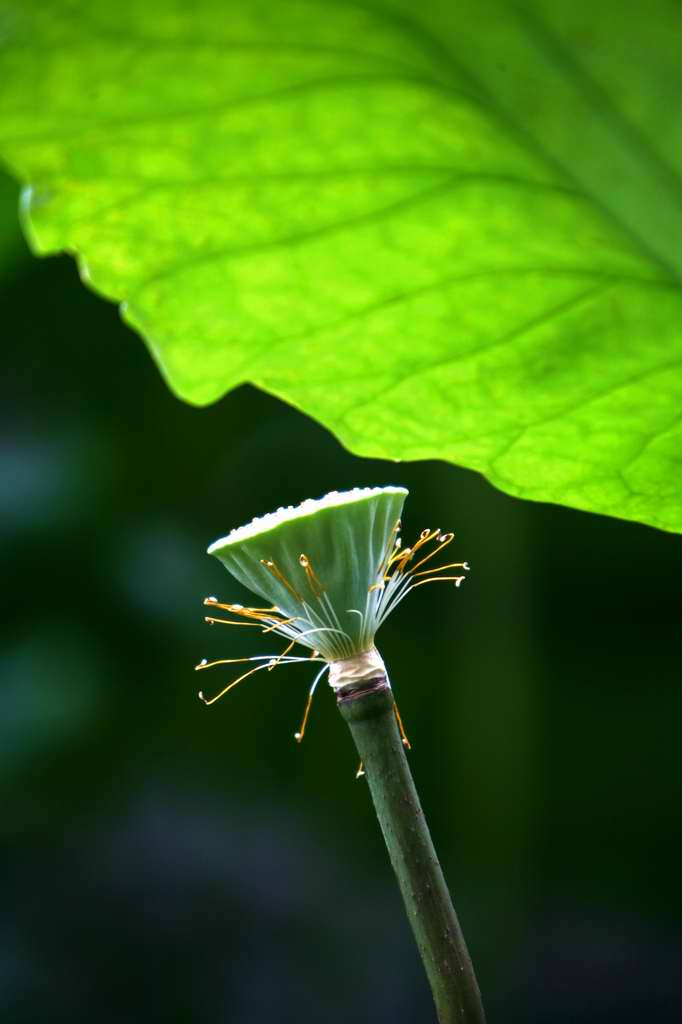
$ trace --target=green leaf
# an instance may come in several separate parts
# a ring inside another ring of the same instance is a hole
[[[143,336],[171,387],[190,403],[210,403],[244,380],[253,382],[318,418],[359,454],[405,459],[441,458],[474,468],[511,494],[562,503],[682,531],[682,139],[681,6],[673,1],[539,0],[524,7],[488,0],[359,0],[197,0],[191,5],[175,0],[0,0],[6,7],[0,31],[0,153],[28,185],[25,222],[36,252],[75,251],[85,279],[102,294],[123,302],[124,316]]]

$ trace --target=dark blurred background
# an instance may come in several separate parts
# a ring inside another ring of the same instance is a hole
[[[677,1022],[682,1019],[680,843],[680,539],[643,526],[515,500],[469,472],[438,462],[399,464],[357,459],[312,420],[247,386],[208,409],[193,409],[171,396],[139,338],[121,324],[116,309],[85,289],[70,257],[38,261],[27,254],[16,225],[16,187],[0,180],[0,285],[3,341],[0,527],[4,608],[0,665],[0,765],[3,890],[0,930],[0,1019],[6,1024],[45,1022],[365,1022],[415,1024],[434,1020],[430,998],[363,782],[356,782],[353,744],[327,690],[320,691],[302,747],[293,741],[311,678],[305,667],[255,677],[210,709],[197,700],[197,660],[254,651],[253,637],[203,624],[203,596],[245,599],[219,564],[205,555],[207,543],[255,515],[335,488],[392,482],[410,487],[403,534],[437,526],[457,533],[457,553],[474,568],[464,588],[420,588],[383,628],[380,639],[413,745],[411,764],[475,962],[491,1021],[547,1024]],[[220,688],[227,679],[217,670],[199,681]]]

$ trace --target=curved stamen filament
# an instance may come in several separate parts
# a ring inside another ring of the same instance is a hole
[[[241,682],[258,671],[267,667],[267,665],[258,665],[240,676],[212,698],[206,698],[201,690],[198,694],[199,698],[205,705],[209,706],[216,702]]]
[[[440,528],[431,531],[427,528],[422,531],[419,538],[412,547],[406,550],[403,557],[398,560],[398,568],[403,573],[407,564],[423,546],[440,535]]]

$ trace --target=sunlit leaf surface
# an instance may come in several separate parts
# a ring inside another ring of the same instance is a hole
[[[682,530],[682,117],[682,8],[671,0],[587,3],[580,0],[538,0],[524,8],[485,0],[360,3],[329,0],[174,1],[0,0],[0,153],[24,183],[26,228],[37,252],[74,251],[91,286],[123,304],[125,318],[142,334],[172,389],[191,403],[208,404],[242,381],[252,381],[319,419],[357,453],[407,459],[438,457],[475,468],[507,492]]]

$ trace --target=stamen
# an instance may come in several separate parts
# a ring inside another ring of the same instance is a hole
[[[383,575],[386,571],[390,563],[391,558],[396,550],[400,548],[401,541],[398,535],[401,527],[401,521],[399,518],[394,525],[389,535],[386,546],[386,550],[376,571],[376,575]]]
[[[429,576],[429,577],[411,585],[409,589],[414,589],[427,583],[441,581],[454,581],[456,586],[460,586],[461,584],[466,578],[465,576],[449,576],[445,577],[439,576]]]
[[[406,749],[411,750],[411,745],[405,731],[403,723],[398,708],[397,704],[394,700],[393,707],[403,745]]]
[[[298,731],[294,735],[296,742],[300,743],[305,735],[305,731],[313,699],[313,694],[309,694],[306,705],[301,725]]]
[[[247,607],[237,603],[219,603],[215,597],[208,597],[204,599],[204,605],[209,605],[224,610],[240,614],[259,614],[280,613],[280,609],[276,606],[263,608]]]
[[[279,629],[281,626],[285,626],[290,624],[296,621],[299,621],[300,617],[294,617],[282,620],[278,620],[273,624],[266,628],[262,630],[263,634]]]
[[[212,617],[210,616],[205,616],[204,621],[209,624],[227,624],[237,626],[244,626],[256,628],[259,628],[259,624],[255,622],[243,622]]]
[[[221,659],[209,662],[204,657],[195,667],[195,671],[199,671],[205,669],[227,664],[232,664],[245,663],[262,659],[251,656],[247,657],[232,659]],[[272,659],[273,655],[261,656],[267,659]]]
[[[435,548],[426,555],[409,570],[409,575],[413,575],[419,568],[436,555],[440,554],[444,548],[450,544],[454,538],[454,534],[450,533],[438,538],[439,542],[439,546]]]
[[[209,699],[205,698],[203,691],[199,691],[198,697],[207,705],[214,703],[240,682],[257,671],[270,668],[278,657],[271,655],[264,655],[237,659],[222,659],[218,661],[208,662],[204,659],[194,668],[198,670],[213,667],[217,665],[258,661],[262,663],[247,671],[232,682],[214,697]],[[294,664],[309,663],[310,659],[301,657],[287,657],[281,664]],[[318,674],[318,680],[329,665],[325,663],[322,672]],[[313,660],[321,661],[325,659],[317,658]]]
[[[285,649],[268,667],[268,671],[271,671],[279,665],[284,657],[286,657],[298,640],[292,639]]]
[[[427,528],[422,531],[419,538],[409,551],[409,555],[400,561],[399,566],[400,570],[404,571],[405,566],[423,546],[435,538],[439,536],[440,532],[439,528],[435,530],[430,530]]]
[[[426,529],[422,531],[419,538],[412,547],[412,556],[425,545],[440,535],[440,529],[438,528],[434,530]]]
[[[299,557],[299,564],[303,567],[311,589],[315,597],[319,599],[325,591],[319,579],[315,573],[310,560],[303,552]]]
[[[409,547],[404,549],[397,545],[389,561],[387,569],[387,573],[384,578],[386,579],[389,571],[396,561],[402,562],[410,557],[412,553],[412,548]]]
[[[469,570],[469,566],[467,562],[462,562],[458,563],[451,563],[441,566],[431,568],[420,572],[411,571],[406,575],[412,579],[453,568],[462,568],[467,571]]]
[[[275,578],[289,591],[296,600],[302,603],[303,601],[301,596],[289,582],[274,561],[270,559],[261,559],[261,564],[270,571]]]
[[[362,760],[360,760],[358,768],[355,776],[356,780],[361,778],[365,776],[364,764]]]
[[[307,723],[315,692],[318,684],[323,675],[329,670],[329,665],[326,663],[316,676],[310,688],[307,702],[302,722],[299,731],[294,734],[297,744],[301,742],[304,736]]]
[[[203,693],[203,691],[199,691],[198,696],[201,701],[206,705],[209,706],[215,703],[237,685],[244,680],[258,671],[268,666],[265,665],[259,665],[249,670],[231,683],[215,696],[211,698],[206,698]]]

